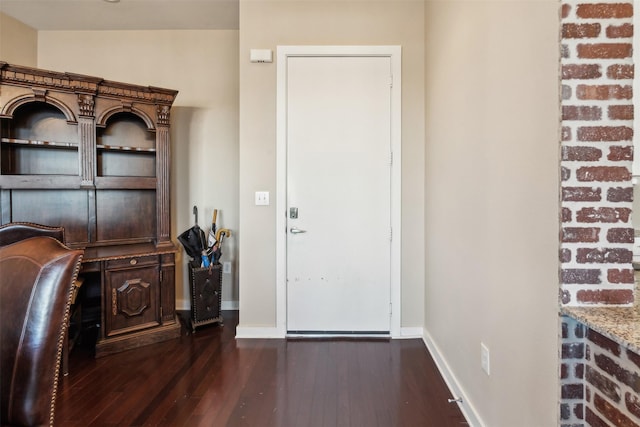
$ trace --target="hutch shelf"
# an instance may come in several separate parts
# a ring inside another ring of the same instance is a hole
[[[86,249],[81,272],[88,295],[94,293],[99,309],[99,333],[96,345],[96,357],[180,336],[180,327],[175,310],[175,247],[170,236],[170,139],[170,113],[177,91],[108,81],[101,78],[18,66],[0,62],[0,223],[27,222],[64,227],[66,245]]]

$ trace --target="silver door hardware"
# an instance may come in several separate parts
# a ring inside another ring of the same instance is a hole
[[[299,234],[308,232],[305,230],[303,230],[293,227],[290,230],[290,232],[293,234]]]
[[[298,208],[296,207],[291,207],[289,213],[290,218],[293,219],[297,219],[298,217]]]

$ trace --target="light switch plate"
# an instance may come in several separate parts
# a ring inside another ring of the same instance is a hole
[[[267,206],[270,204],[269,199],[269,192],[267,191],[258,191],[256,192],[255,193],[255,205],[258,206]]]

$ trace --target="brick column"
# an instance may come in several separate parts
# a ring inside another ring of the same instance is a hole
[[[561,155],[561,206],[560,259],[561,304],[568,305],[608,304],[628,305],[633,303],[634,275],[632,265],[634,234],[631,216],[633,196],[632,178],[633,142],[633,70],[632,52],[633,30],[633,2],[592,2],[570,1],[562,4],[561,48],[562,110]]]

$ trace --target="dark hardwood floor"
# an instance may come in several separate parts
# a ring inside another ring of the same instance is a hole
[[[55,426],[282,426],[288,427],[343,426],[362,427],[387,426],[424,426],[443,427],[467,425],[456,403],[447,403],[451,396],[422,340],[316,340],[234,339],[238,319],[237,312],[224,312],[225,326],[208,325],[200,328],[192,335],[184,327],[181,338],[97,359],[92,358],[90,347],[77,346],[70,356],[70,374],[61,379],[55,417]]]

